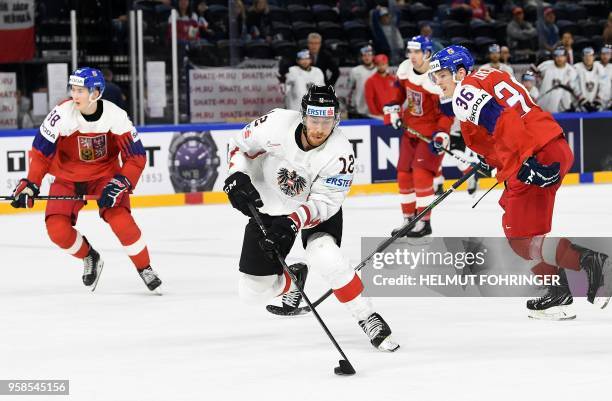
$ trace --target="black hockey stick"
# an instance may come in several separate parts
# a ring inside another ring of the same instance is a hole
[[[63,196],[65,195],[54,196],[50,195],[48,196],[37,196],[32,199],[37,200],[74,200],[78,201],[95,200],[99,199],[99,195],[69,195]],[[12,195],[8,196],[0,196],[0,200],[11,201],[15,200],[15,197]]]
[[[313,313],[321,326],[343,359],[339,360],[339,366],[334,368],[334,373],[338,375],[352,375],[356,373],[355,370],[345,354],[329,330],[316,310],[314,305],[312,304],[302,288],[297,284],[297,279],[287,264],[284,258],[276,248],[274,252],[279,262],[282,266],[284,271],[289,275],[293,283],[300,293],[310,309]],[[267,237],[267,232],[260,215],[257,209],[253,205],[249,203],[248,206],[253,217],[263,234]]]
[[[447,190],[436,198],[423,210],[410,221],[403,226],[393,235],[378,245],[378,247],[373,251],[354,268],[356,272],[361,270],[374,256],[374,255],[383,251],[398,239],[403,236],[415,226],[417,222],[427,215],[431,210],[439,204],[463,183],[478,171],[479,164],[475,163],[470,163],[472,168],[460,178]],[[310,302],[307,302],[308,306],[296,308],[288,313],[277,307],[271,308],[272,305],[268,305],[267,310],[273,314],[290,316],[301,315],[310,312]],[[333,290],[330,289],[312,304],[313,307],[316,307],[333,294]]]

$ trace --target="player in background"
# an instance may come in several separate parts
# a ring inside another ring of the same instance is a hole
[[[501,62],[501,47],[497,44],[493,44],[488,47],[489,55],[489,60],[490,62],[483,65],[479,68],[494,68],[506,72],[514,77],[514,71],[510,65]]]
[[[301,100],[308,90],[311,85],[324,85],[324,76],[322,71],[317,67],[312,65],[312,60],[310,52],[306,49],[297,52],[297,65],[290,67],[285,77],[285,85],[286,104],[287,108],[292,110],[299,111],[301,107]]]
[[[566,49],[562,46],[558,46],[553,52],[553,60],[546,60],[536,67],[532,66],[533,71],[541,77],[540,92],[538,103],[543,110],[553,113],[571,111],[575,110],[576,106],[583,102],[580,92],[577,75],[575,68],[567,62],[567,54]]]
[[[529,94],[534,101],[538,100],[540,93],[537,86],[537,82],[535,74],[532,70],[528,70],[521,76],[521,81],[522,85],[526,88]]]
[[[347,307],[377,349],[394,352],[399,346],[391,339],[391,330],[381,316],[373,310],[370,300],[362,296],[363,284],[340,250],[343,224],[341,207],[351,185],[355,160],[351,144],[337,126],[340,118],[339,102],[331,86],[312,86],[302,100],[302,111],[275,109],[252,122],[230,140],[229,153],[229,174],[224,187],[233,207],[250,217],[249,203],[259,208],[268,232],[266,238],[252,217],[246,226],[239,265],[240,272],[239,291],[240,297],[249,302],[266,301],[283,294],[283,307],[297,308],[302,297],[274,255],[276,248],[284,258],[289,254],[298,233],[302,229],[302,243],[306,252],[306,264],[291,265],[303,289],[308,269],[318,272],[332,289],[337,299]]]
[[[482,69],[472,73],[474,62],[468,50],[461,46],[450,46],[436,53],[432,59],[430,73],[432,79],[443,91],[446,96],[452,96],[453,111],[461,123],[462,136],[469,147],[483,156],[489,165],[497,168],[496,180],[505,182],[505,189],[498,204],[504,209],[502,225],[511,247],[519,256],[534,263],[532,270],[536,275],[560,275],[560,286],[549,286],[546,296],[526,302],[530,317],[557,320],[571,319],[576,316],[565,307],[573,302],[564,269],[583,270],[588,278],[588,300],[594,304],[597,291],[604,286],[600,307],[607,305],[612,287],[612,264],[607,255],[583,248],[564,238],[550,238],[546,236],[551,228],[555,196],[563,178],[573,164],[573,155],[561,129],[550,113],[543,111],[531,98],[525,88],[507,73],[493,69]]]
[[[612,56],[612,44],[608,44],[601,48],[600,55],[600,60],[594,62],[596,65],[600,65],[604,70],[608,78],[608,87],[611,91],[602,97],[605,99],[608,99],[608,101],[604,103],[604,110],[608,110],[612,109],[612,63],[609,62]]]
[[[610,77],[608,77],[604,68],[600,65],[594,63],[595,59],[595,53],[594,49],[590,47],[583,48],[583,57],[582,61],[574,65],[577,73],[580,92],[584,98],[584,102],[582,106],[587,112],[595,112],[603,110],[609,99],[610,93]]]
[[[370,76],[376,72],[376,68],[373,60],[374,56],[372,46],[368,45],[360,48],[361,64],[351,69],[349,75],[347,84],[349,91],[347,98],[348,102],[349,118],[368,118],[369,111],[365,96],[365,83]]]
[[[443,92],[428,79],[429,59],[431,58],[433,45],[429,38],[419,35],[410,39],[407,44],[407,59],[400,64],[397,71],[398,85],[400,89],[396,98],[385,106],[385,123],[390,124],[396,129],[401,129],[404,124],[437,142],[443,142],[447,146],[450,140],[449,132],[453,119],[442,112],[440,108],[440,97]],[[434,197],[434,177],[439,173],[443,156],[442,152],[432,148],[424,141],[405,131],[401,137],[399,158],[397,168],[398,183],[401,199],[401,208],[405,224],[429,205]],[[432,233],[430,213],[407,232],[406,237],[415,238],[426,236]],[[402,113],[402,104],[408,103]]]
[[[13,193],[16,199],[11,203],[14,208],[32,208],[42,181],[47,173],[56,177],[50,187],[49,194],[54,196],[99,195],[98,204],[100,217],[109,224],[135,266],[140,276],[150,290],[156,289],[162,282],[151,268],[148,250],[139,228],[131,215],[129,195],[134,189],[146,164],[146,154],[137,132],[125,112],[113,103],[100,99],[106,85],[102,73],[94,68],[84,67],[76,70],[69,76],[69,87],[71,98],[61,103],[52,110],[42,124],[33,141],[28,177],[21,179]],[[95,290],[103,265],[102,259],[86,238],[74,228],[80,211],[84,205],[84,201],[49,200],[46,206],[45,221],[49,238],[65,252],[84,261],[83,284]]]

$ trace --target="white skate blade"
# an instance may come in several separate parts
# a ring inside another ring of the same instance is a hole
[[[431,244],[433,241],[433,237],[429,236],[425,236],[423,237],[400,237],[395,241],[398,243],[405,244],[413,246],[422,246]]]
[[[610,300],[612,297],[604,297],[598,296],[600,297],[596,297],[593,304],[601,309],[604,309],[609,304]]]
[[[543,310],[529,310],[528,317],[532,319],[543,320],[559,321],[566,320],[572,320],[576,318],[576,314],[567,306],[556,306]]]
[[[152,294],[159,296],[162,296],[163,294],[163,293],[161,289],[162,285],[160,284],[158,287],[153,290],[150,290]]]
[[[98,282],[100,278],[103,268],[104,264],[103,260],[100,259],[97,273],[96,278],[94,282],[90,287],[91,287],[91,292],[93,292],[96,290]]]
[[[378,349],[385,352],[394,352],[400,348],[400,345],[393,340],[391,336],[387,336],[381,343],[377,348]]]
[[[602,270],[604,275],[604,282],[603,286],[599,288],[598,295],[594,300],[593,304],[597,306],[601,309],[603,309],[607,306],[609,302],[612,297],[612,261],[610,257],[608,257],[605,262]]]

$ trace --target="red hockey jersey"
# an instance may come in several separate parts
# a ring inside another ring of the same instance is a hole
[[[550,141],[562,134],[562,129],[549,112],[543,111],[533,100],[526,89],[509,74],[495,69],[482,69],[468,75],[455,89],[452,100],[453,111],[461,123],[461,133],[468,147],[485,157],[488,163],[498,169],[497,178],[500,182],[515,174],[526,159],[536,153]]]
[[[134,188],[146,164],[146,154],[137,132],[125,112],[114,104],[105,100],[99,101],[96,121],[88,121],[76,108],[72,100],[67,100],[54,108],[44,121],[34,139],[30,159],[28,179],[39,185],[47,173],[72,182],[84,182],[118,174],[126,176]]]
[[[440,102],[441,90],[430,81],[427,74],[419,74],[415,71],[411,62],[407,58],[398,68],[397,74],[399,91],[394,103],[401,105],[406,104],[403,108],[402,120],[407,126],[412,128],[424,135],[430,137],[435,133],[441,131],[448,133],[453,122],[453,118],[446,115],[441,111]]]

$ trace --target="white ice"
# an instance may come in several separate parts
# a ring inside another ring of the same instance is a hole
[[[574,303],[579,319],[565,322],[547,322],[527,320],[523,299],[475,298],[374,298],[377,309],[390,324],[402,348],[392,355],[376,351],[344,308],[333,297],[321,305],[320,312],[358,372],[354,377],[338,377],[332,373],[340,358],[312,316],[281,318],[268,314],[262,306],[245,305],[237,298],[237,267],[245,218],[227,205],[140,209],[133,212],[148,242],[153,265],[164,281],[164,296],[149,294],[108,227],[92,212],[82,212],[77,227],[101,253],[106,263],[97,291],[91,294],[81,283],[81,262],[60,252],[47,238],[41,214],[0,216],[0,379],[70,379],[70,397],[22,397],[18,400],[245,400],[530,400],[609,399],[612,367],[612,309],[598,310],[581,298]],[[586,185],[562,188],[558,195],[553,234],[579,236],[609,235],[612,224],[611,206],[612,185]],[[473,200],[464,191],[452,195],[434,211],[433,224],[436,235],[503,236],[497,199],[501,192],[493,191],[473,210]],[[359,262],[361,236],[386,236],[401,220],[396,196],[353,197],[346,201],[343,249],[354,265]],[[314,300],[327,289],[315,274],[310,276],[306,291]],[[296,246],[289,259],[299,259],[303,251]]]

